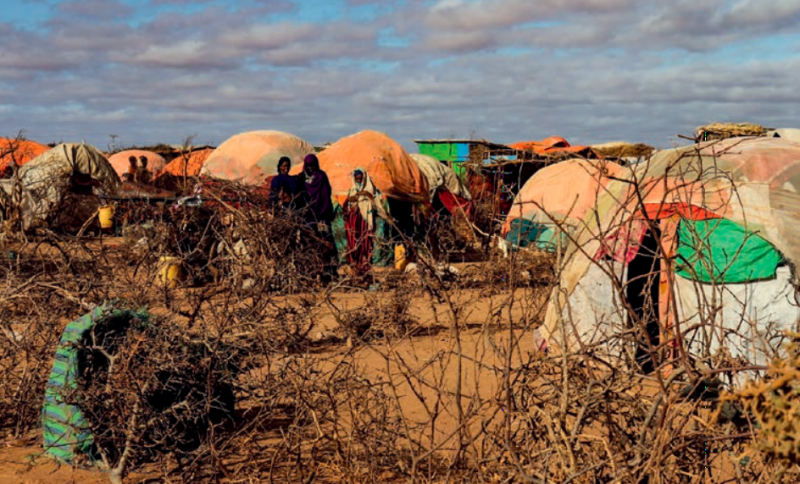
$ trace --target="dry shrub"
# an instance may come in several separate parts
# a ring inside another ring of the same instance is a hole
[[[491,436],[502,464],[496,471],[509,478],[524,476],[538,481],[573,482],[698,482],[683,480],[690,476],[702,476],[725,460],[725,445],[737,437],[716,440],[725,432],[708,427],[710,413],[707,409],[708,403],[682,396],[680,386],[667,383],[663,393],[657,388],[657,384],[627,370],[615,371],[601,365],[587,365],[588,361],[580,357],[567,360],[557,357],[532,360],[514,373],[518,381],[505,396],[503,422]]]
[[[133,200],[118,200],[113,202],[114,208],[114,213],[112,219],[115,224],[117,234],[125,236],[129,227],[133,227],[141,225],[150,226],[155,222],[162,221],[166,210],[167,205],[163,202],[155,203],[147,201]]]
[[[503,260],[507,261],[505,265],[502,262],[491,265],[498,268],[494,271],[493,278],[500,276],[502,281],[502,273],[511,273],[519,271],[525,281],[533,285],[537,285],[548,286],[555,282],[555,267],[556,257],[554,253],[533,249],[517,250],[513,256]]]
[[[514,251],[507,258],[498,252],[493,252],[491,258],[487,263],[468,267],[461,272],[459,279],[458,286],[462,288],[481,288],[484,295],[497,294],[512,289],[526,287],[538,287],[544,290],[551,287],[556,280],[554,268],[556,259],[555,254],[535,249],[523,249]]]
[[[541,476],[560,482],[580,476],[577,482],[597,482],[614,478],[614,468],[624,468],[642,457],[633,443],[638,442],[650,401],[644,396],[634,380],[616,378],[605,371],[589,368],[579,364],[571,364],[565,368],[560,360],[534,360],[520,373],[523,377],[508,398],[508,407],[504,409],[503,431],[496,433],[499,454],[504,454],[505,474],[512,477],[518,472],[530,477]],[[569,386],[553,384],[563,380],[565,369],[569,375]]]
[[[179,258],[189,286],[209,283],[224,284],[229,279],[240,285],[247,281],[252,289],[266,290],[273,293],[296,293],[316,287],[323,272],[324,264],[316,248],[319,243],[301,218],[287,216],[272,217],[262,208],[266,202],[263,195],[256,190],[230,183],[217,186],[207,194],[208,198],[200,205],[185,204],[168,208],[159,217],[142,224],[126,226],[124,234],[129,245],[146,259],[148,264],[157,266],[159,257],[167,255]]]
[[[767,369],[765,379],[760,381],[750,381],[744,388],[724,394],[721,400],[741,407],[752,417],[757,428],[755,447],[766,455],[774,458],[790,466],[800,464],[800,443],[797,416],[800,411],[800,347],[796,338],[787,348],[789,355],[785,358],[776,359]],[[799,335],[793,335],[794,339]]]
[[[6,437],[21,438],[38,426],[44,395],[44,389],[49,376],[53,356],[60,334],[61,324],[58,317],[64,317],[64,311],[53,308],[47,308],[50,290],[36,287],[30,283],[30,279],[23,280],[7,274],[5,278],[5,289],[0,297],[0,438]]]
[[[407,334],[418,324],[409,311],[416,288],[410,285],[403,285],[396,288],[389,293],[367,293],[364,302],[361,307],[341,313],[338,318],[339,325],[345,336],[360,341],[386,337],[401,337]]]
[[[432,246],[431,249],[437,260],[448,261],[455,256],[463,254],[471,248],[473,242],[476,238],[469,223],[463,214],[449,215],[444,209],[439,214],[434,216],[429,220],[428,225],[429,241]]]
[[[7,434],[19,438],[38,427],[44,395],[44,388],[49,376],[55,350],[65,324],[94,306],[90,303],[109,288],[102,283],[111,272],[110,267],[102,268],[108,261],[101,254],[86,251],[78,244],[65,242],[54,237],[49,237],[32,244],[26,244],[8,237],[0,247],[4,259],[0,264],[0,278],[3,282],[0,292],[0,434]]]
[[[383,383],[365,378],[363,368],[355,364],[350,357],[297,355],[283,358],[269,367],[270,371],[247,375],[242,386],[254,399],[248,403],[236,433],[231,438],[219,443],[217,449],[224,460],[228,475],[260,482],[373,482],[388,469],[397,469],[403,453],[400,416],[393,412]]]
[[[233,381],[241,368],[242,358],[235,349],[212,337],[188,334],[184,328],[163,320],[150,320],[145,313],[119,313],[109,310],[77,344],[78,362],[77,387],[65,396],[65,402],[79,406],[84,414],[94,436],[94,448],[107,467],[122,475],[126,464],[135,465],[168,453],[181,455],[194,451],[207,440],[210,428],[232,418],[234,407]]]

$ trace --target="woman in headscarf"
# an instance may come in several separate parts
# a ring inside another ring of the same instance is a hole
[[[354,268],[357,274],[366,272],[371,264],[373,252],[375,227],[376,223],[375,215],[385,218],[383,207],[383,197],[381,193],[374,185],[366,170],[360,167],[351,173],[352,185],[348,192],[345,209],[345,226],[347,237],[347,251],[348,261]]]
[[[303,176],[302,178],[307,196],[307,219],[310,224],[324,225],[327,226],[327,231],[330,232],[330,226],[334,216],[332,200],[332,189],[327,174],[319,168],[319,159],[313,154],[308,154],[304,160]],[[325,230],[323,227],[317,227],[321,230]]]
[[[315,154],[310,154],[305,157],[301,178],[306,196],[305,205],[307,223],[316,237],[323,243],[323,252],[322,257],[326,259],[325,270],[326,277],[335,276],[337,252],[331,228],[334,217],[332,198],[332,189],[327,174],[320,169],[318,159]]]
[[[278,174],[272,178],[269,196],[270,205],[274,208],[279,207],[285,209],[291,208],[298,193],[296,179],[289,175],[291,164],[291,159],[284,156],[278,162]]]

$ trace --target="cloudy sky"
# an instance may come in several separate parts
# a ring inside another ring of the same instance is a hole
[[[689,134],[696,125],[711,121],[751,121],[774,127],[800,126],[800,0],[346,0],[30,0],[4,2],[0,25],[0,135],[12,136],[23,128],[27,136],[40,142],[85,140],[105,149],[114,133],[120,144],[178,143],[189,134],[199,143],[217,144],[242,130],[275,129],[292,132],[315,144],[331,141],[366,128],[384,131],[411,149],[415,138],[475,136],[508,143],[559,134],[577,144],[616,140],[643,141],[663,148],[676,143],[675,133]]]

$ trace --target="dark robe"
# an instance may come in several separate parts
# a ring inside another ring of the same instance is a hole
[[[294,197],[297,193],[297,185],[296,180],[294,177],[287,174],[278,174],[271,180],[269,199],[272,206],[277,206],[281,205],[281,201],[280,196],[281,192],[286,193]]]
[[[304,169],[303,178],[305,191],[307,195],[307,211],[310,223],[315,222],[321,222],[329,225],[333,220],[334,216],[332,200],[332,189],[327,174],[319,169],[319,164],[315,155],[308,155],[304,161]],[[313,174],[309,176],[306,170],[310,167],[314,168]]]

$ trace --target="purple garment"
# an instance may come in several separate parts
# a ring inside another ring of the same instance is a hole
[[[331,223],[333,219],[332,190],[327,174],[319,168],[319,162],[317,158],[314,154],[310,154],[305,157],[303,174],[301,176],[304,181],[305,189],[308,195],[308,208],[310,221],[323,222]]]

